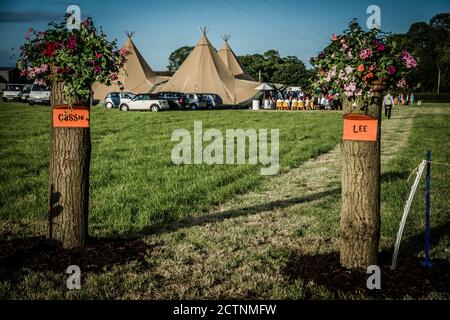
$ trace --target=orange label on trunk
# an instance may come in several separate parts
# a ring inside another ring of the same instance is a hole
[[[89,117],[90,115],[88,107],[80,107],[78,106],[70,108],[66,106],[58,106],[53,108],[53,127],[66,127],[85,128],[89,128]]]
[[[372,141],[377,141],[378,124],[378,120],[374,118],[365,115],[355,114],[348,114],[344,116],[344,123],[343,140],[349,140]]]

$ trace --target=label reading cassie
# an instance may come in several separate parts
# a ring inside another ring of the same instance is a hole
[[[69,108],[66,106],[61,107],[57,107],[53,108],[53,127],[66,127],[85,128],[89,127],[89,107],[77,107]]]
[[[378,125],[377,119],[365,115],[353,114],[349,114],[344,116],[344,125],[343,140],[348,140],[371,141],[377,141]]]

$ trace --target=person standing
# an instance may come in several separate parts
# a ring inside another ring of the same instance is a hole
[[[393,107],[394,102],[392,97],[389,92],[388,94],[385,95],[383,101],[383,105],[385,108],[385,118],[386,116],[389,120],[391,116],[392,105]]]
[[[414,95],[412,92],[410,96],[410,102],[412,108],[414,104]]]

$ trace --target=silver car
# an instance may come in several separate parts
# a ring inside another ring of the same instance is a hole
[[[118,108],[123,104],[128,102],[132,100],[136,95],[134,93],[128,92],[111,92],[105,97],[104,104],[107,109]]]
[[[3,101],[20,101],[22,98],[24,86],[24,84],[7,84],[5,89],[3,93]]]
[[[185,96],[187,100],[187,105],[191,110],[195,110],[201,108],[206,108],[207,106],[207,102],[205,98],[200,94],[194,93],[187,93],[189,94],[185,94]]]
[[[36,84],[33,84],[33,85],[30,92],[28,100],[29,105],[40,104],[38,103],[46,104],[50,104],[50,102],[51,88],[48,86]]]
[[[169,104],[167,100],[162,100],[152,99],[152,96],[149,94],[137,94],[134,98],[127,102],[122,103],[120,106],[120,110],[125,111],[130,111],[134,110],[139,111],[147,111],[157,112],[161,110],[169,110]]]

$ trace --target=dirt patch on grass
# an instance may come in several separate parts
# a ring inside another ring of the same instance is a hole
[[[445,295],[450,295],[450,264],[447,260],[437,259],[433,261],[434,265],[430,268],[425,268],[421,266],[421,260],[416,257],[399,257],[397,268],[394,270],[390,270],[390,263],[389,259],[381,259],[380,263],[381,275],[381,289],[369,290],[366,285],[367,280],[370,275],[366,273],[366,270],[360,269],[349,270],[341,266],[339,262],[339,254],[335,253],[312,255],[303,255],[297,251],[285,272],[288,278],[292,280],[300,278],[309,283],[326,287],[329,290],[339,295],[343,293],[352,294],[360,293],[369,298],[389,298],[400,299],[408,296],[416,299],[426,297],[433,293],[441,293]]]
[[[143,267],[148,267],[145,256],[151,247],[142,240],[106,239],[90,239],[85,248],[77,250],[68,250],[64,249],[59,245],[42,237],[31,237],[23,239],[18,239],[6,241],[0,241],[0,280],[6,278],[17,271],[28,269],[32,271],[51,271],[64,273],[68,266],[73,265],[77,265],[85,272],[95,272],[106,271],[117,265],[123,265],[131,262],[136,261]]]

